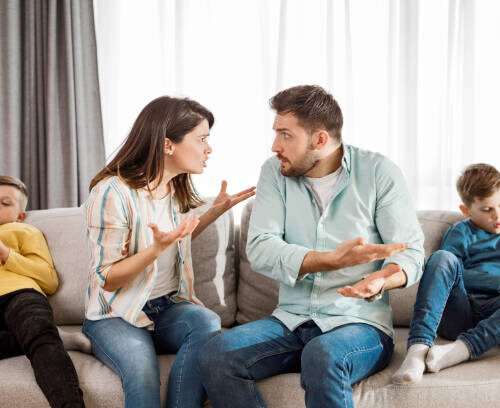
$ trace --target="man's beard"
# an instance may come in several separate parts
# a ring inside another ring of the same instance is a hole
[[[300,177],[304,175],[308,172],[315,167],[319,160],[313,153],[313,149],[309,148],[293,167],[289,161],[290,169],[285,171],[283,167],[281,169],[281,175],[288,177]]]

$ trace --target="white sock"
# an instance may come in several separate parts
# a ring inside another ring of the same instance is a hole
[[[91,344],[88,338],[81,332],[69,332],[62,329],[58,328],[59,335],[61,339],[66,350],[74,350],[83,352],[88,354],[92,354],[91,348]]]
[[[428,371],[433,372],[438,372],[442,369],[458,364],[469,359],[470,357],[470,353],[465,343],[459,339],[451,343],[444,345],[436,345],[429,349],[425,363]]]
[[[392,375],[392,382],[395,384],[408,384],[415,383],[421,380],[425,369],[425,360],[429,349],[428,345],[418,343],[409,347],[407,354],[400,368]]]

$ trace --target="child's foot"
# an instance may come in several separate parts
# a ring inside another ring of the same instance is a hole
[[[58,328],[59,335],[61,339],[66,350],[74,350],[83,352],[88,354],[92,354],[91,348],[91,344],[88,338],[81,332],[69,332],[62,329]]]
[[[433,372],[438,372],[442,369],[458,364],[469,359],[470,355],[469,351],[465,343],[459,339],[451,343],[444,345],[436,345],[429,349],[425,363],[428,371]]]
[[[421,380],[425,369],[425,361],[429,346],[422,344],[414,344],[408,348],[407,354],[400,368],[396,371],[392,377],[392,382],[395,384],[408,384],[415,383]]]

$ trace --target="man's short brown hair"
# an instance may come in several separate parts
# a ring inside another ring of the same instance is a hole
[[[310,133],[319,130],[326,130],[332,138],[341,141],[341,131],[343,124],[343,116],[340,108],[333,96],[320,86],[310,85],[302,85],[286,89],[280,92],[270,99],[270,107],[279,114],[283,114],[292,113],[298,118],[299,124],[303,127]]]
[[[494,167],[487,164],[480,163],[478,164],[473,164],[466,167],[458,179],[456,185],[458,193],[464,204],[468,207],[473,203],[475,199],[484,199],[490,196],[500,189],[500,172]]]
[[[22,211],[24,211],[26,208],[28,197],[28,193],[27,189],[25,185],[22,181],[17,178],[10,176],[0,175],[0,185],[6,185],[15,187],[21,194],[20,201],[19,203]]]

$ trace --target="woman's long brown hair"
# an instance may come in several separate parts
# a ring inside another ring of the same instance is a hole
[[[91,180],[89,191],[100,181],[111,176],[118,176],[133,189],[147,188],[151,192],[150,186],[156,181],[155,188],[161,183],[165,165],[165,138],[169,139],[174,143],[180,143],[187,134],[205,119],[207,120],[210,128],[214,125],[214,119],[213,114],[199,103],[187,98],[182,99],[162,96],[149,103],[141,112],[137,118],[127,138],[114,158]],[[181,211],[186,212],[204,203],[199,196],[188,173],[176,175],[172,180],[175,190],[175,198],[179,204]]]

